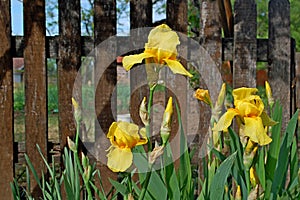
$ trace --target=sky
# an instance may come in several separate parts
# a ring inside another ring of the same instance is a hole
[[[11,0],[11,7],[12,27],[12,34],[15,35],[23,35],[23,5],[21,1],[19,0]],[[117,34],[120,35],[128,35],[129,33],[129,16],[125,16],[127,15],[125,14],[120,17],[119,22],[117,28]],[[162,5],[156,5],[153,9],[153,21],[157,21],[162,19],[165,18],[165,14],[158,14],[154,12],[155,11],[157,6],[161,6]],[[90,5],[89,4],[87,0],[81,0],[81,5],[86,8]],[[52,30],[52,31],[51,35],[55,35],[58,34],[58,27],[57,27]],[[46,14],[46,21],[50,19],[48,17]],[[127,10],[125,10],[129,12],[129,3],[128,5]],[[46,4],[47,4],[47,0],[46,0]],[[84,29],[81,30],[84,31]],[[49,35],[49,33],[46,34]],[[56,18],[57,20],[57,15]]]

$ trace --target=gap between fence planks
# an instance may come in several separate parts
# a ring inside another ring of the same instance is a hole
[[[1,198],[6,199],[12,199],[12,193],[10,188],[9,183],[13,181],[14,173],[14,162],[13,157],[14,153],[13,142],[13,80],[13,68],[11,50],[11,28],[10,5],[10,0],[4,0],[0,2],[0,42],[1,46],[0,51],[0,139],[0,150],[1,154],[0,159],[0,170],[1,174],[0,183],[0,190]]]

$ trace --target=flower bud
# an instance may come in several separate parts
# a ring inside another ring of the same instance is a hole
[[[82,161],[82,165],[84,169],[88,167],[89,163],[89,160],[87,156],[85,156],[85,155],[82,151],[81,153]]]
[[[235,196],[235,200],[241,200],[242,199],[241,196],[241,192],[240,185],[238,185],[237,188]]]
[[[201,89],[197,89],[194,95],[194,97],[201,101],[202,101],[207,104],[212,108],[213,107],[210,96],[208,90]]]
[[[162,140],[163,146],[166,145],[167,142],[170,136],[171,128],[171,119],[173,111],[172,101],[172,97],[170,97],[167,104],[163,117],[163,119],[160,131]]]
[[[272,107],[273,107],[274,103],[274,100],[272,95],[272,91],[270,86],[268,82],[266,80],[265,83],[266,95],[267,97],[269,106]]]
[[[81,110],[77,101],[72,97],[72,103],[74,110],[74,117],[77,124],[79,124],[81,120]]]
[[[142,121],[145,126],[149,125],[149,116],[146,105],[147,101],[146,103],[146,97],[144,97],[140,105],[139,112],[140,117]]]
[[[67,142],[69,149],[75,153],[77,152],[77,149],[75,143],[71,140],[69,136],[67,136]]]
[[[259,180],[256,174],[255,168],[253,167],[251,167],[249,172],[250,180],[252,187],[254,187],[258,184]]]
[[[84,169],[83,178],[85,182],[88,182],[91,176],[92,170],[91,166],[89,165],[85,168]]]

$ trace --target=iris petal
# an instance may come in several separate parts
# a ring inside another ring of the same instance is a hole
[[[153,54],[146,52],[143,53],[134,55],[125,56],[122,61],[123,65],[123,66],[127,71],[130,70],[133,65],[136,64],[142,63],[142,62],[145,58],[156,57]]]
[[[133,158],[133,153],[132,155],[131,149],[127,148],[123,148],[123,149],[116,147],[111,147],[109,152],[107,155],[108,158],[107,165],[113,172],[122,172],[126,170],[131,166]]]
[[[231,108],[229,109],[228,109],[226,113],[219,119],[218,123],[214,126],[212,130],[215,131],[224,131],[231,125],[233,118],[237,115],[239,115],[239,112],[235,109]]]
[[[234,98],[234,100],[235,102],[241,100],[243,100],[251,95],[253,95],[257,93],[258,89],[256,88],[249,88],[241,87],[243,88],[238,88],[233,90],[232,94]],[[234,102],[235,106],[237,105]]]
[[[266,133],[266,132],[263,125],[262,120],[260,117],[252,117],[254,118],[249,117],[245,117],[244,119],[245,123],[244,132],[245,136],[248,136],[250,140],[261,145],[265,145],[269,144],[272,140]]]
[[[174,73],[176,73],[184,75],[191,77],[194,76],[188,72],[179,61],[167,59],[164,59],[164,60],[169,67],[172,71]]]

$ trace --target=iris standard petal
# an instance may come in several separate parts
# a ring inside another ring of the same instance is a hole
[[[262,120],[260,117],[244,117],[245,124],[244,131],[245,136],[249,137],[250,140],[261,145],[265,145],[269,144],[272,140],[266,133],[266,132],[263,125]]]
[[[164,59],[164,60],[168,66],[172,71],[174,73],[176,73],[184,75],[191,77],[194,76],[188,72],[179,61],[167,59]]]
[[[253,95],[257,93],[258,89],[256,88],[249,88],[241,87],[243,88],[238,88],[233,90],[232,94],[234,98],[234,104],[236,107],[236,103],[235,102],[239,100],[242,100],[250,96],[251,95]]]
[[[109,152],[107,155],[108,160],[107,162],[107,166],[114,172],[123,172],[129,168],[131,166],[133,158],[133,153],[132,155],[131,149],[127,148],[123,148],[123,149],[116,147],[111,147]]]
[[[143,59],[153,57],[154,57],[156,56],[148,52],[144,52],[144,53],[133,55],[125,56],[122,61],[123,66],[125,69],[125,70],[129,71],[134,64],[137,64],[142,63]]]
[[[261,114],[262,110],[258,110],[260,109],[258,108],[253,104],[247,101],[240,101],[236,107],[236,109],[240,111],[241,116],[246,117],[259,116]]]
[[[123,147],[132,148],[137,144],[140,139],[140,137],[138,133],[139,129],[137,125],[127,122],[119,121],[121,122],[117,122],[117,128],[115,131],[114,137],[116,142],[119,147]]]
[[[160,25],[151,30],[148,37],[148,43],[145,44],[145,49],[150,48],[154,48],[159,49],[163,51],[169,52],[172,54],[176,54],[177,56],[177,51],[176,47],[180,44],[179,38],[176,32],[171,29],[168,25],[164,24],[163,24],[161,25]]]
[[[220,118],[218,122],[212,129],[214,131],[224,131],[231,125],[233,118],[237,115],[239,115],[239,113],[236,109],[230,108],[229,108],[225,114]]]

